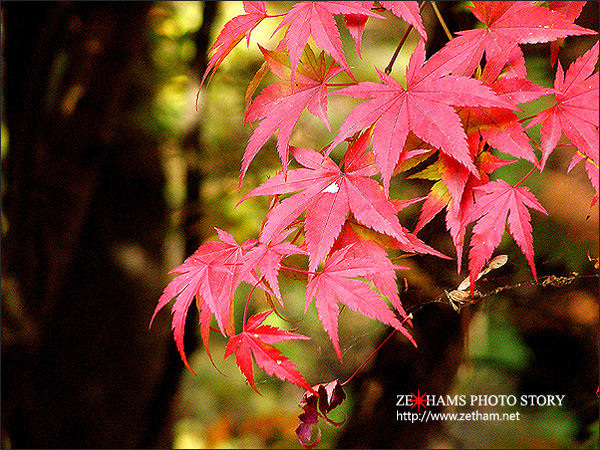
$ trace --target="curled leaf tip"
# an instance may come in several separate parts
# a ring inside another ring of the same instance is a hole
[[[337,379],[328,383],[316,385],[307,390],[302,398],[300,405],[304,411],[299,415],[300,423],[296,430],[296,434],[301,444],[306,448],[313,448],[320,442],[321,436],[321,431],[318,426],[319,418],[320,417],[327,422],[335,426],[340,426],[345,422],[346,418],[339,422],[334,421],[327,417],[328,413],[339,405],[345,400],[346,396],[342,386]],[[316,436],[313,438],[315,431],[316,426]]]

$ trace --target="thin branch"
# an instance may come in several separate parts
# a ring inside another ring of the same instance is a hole
[[[486,293],[475,291],[474,297],[469,296],[467,291],[457,291],[445,292],[445,294],[433,300],[426,301],[406,309],[406,313],[413,314],[429,304],[440,303],[452,306],[458,313],[465,307],[479,303],[483,299],[496,295],[504,291],[517,289],[524,286],[537,286],[544,288],[548,286],[559,287],[565,286],[580,278],[598,278],[600,274],[588,275],[581,275],[577,272],[573,272],[567,276],[561,276],[551,275],[539,278],[538,281],[527,281],[521,282],[511,285],[500,286]],[[452,294],[458,293],[466,295],[457,296]]]
[[[432,6],[435,13],[445,33],[449,40],[453,40],[453,37],[439,10],[435,1],[431,1]]]
[[[535,164],[529,172],[515,185],[515,188],[522,184],[536,169],[540,169],[541,168],[537,165],[539,164]]]
[[[343,386],[350,382],[355,375],[360,372],[365,365],[371,360],[384,344],[393,336],[397,329],[394,329],[386,338],[384,341],[379,344],[379,345],[354,372],[348,379],[340,385]],[[402,324],[409,320],[412,320],[413,317],[411,313],[403,320]]]
[[[385,69],[384,71],[386,75],[389,75],[391,72],[396,59],[409,34],[413,27],[414,26],[410,25],[409,26],[402,37],[390,61],[388,65]]]
[[[265,277],[266,276],[262,276],[260,280],[254,285],[253,286],[248,296],[245,307],[244,312],[242,325],[242,329],[245,329],[248,309],[250,303],[251,297],[256,288],[257,287],[264,281]]]
[[[384,71],[386,75],[389,75],[391,72],[396,59],[400,51],[407,39],[410,32],[413,28],[413,26],[409,24],[407,29],[401,39],[388,65]],[[421,11],[422,10],[426,2],[421,2],[419,7]]]

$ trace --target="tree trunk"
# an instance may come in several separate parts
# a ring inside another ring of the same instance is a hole
[[[2,244],[2,376],[2,415],[3,447],[28,448],[130,448],[169,447],[171,439],[167,419],[181,368],[169,331],[168,314],[158,315],[154,328],[148,329],[152,313],[166,280],[161,262],[167,210],[163,197],[163,177],[157,139],[135,124],[136,109],[152,97],[152,80],[148,78],[150,60],[145,35],[149,2],[2,2],[5,82],[3,92],[10,147],[3,169],[6,189],[3,207],[9,227]]]

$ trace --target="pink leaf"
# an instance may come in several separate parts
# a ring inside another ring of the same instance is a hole
[[[471,8],[477,18],[488,27],[460,32],[458,37],[448,42],[442,50],[436,54],[435,60],[452,68],[452,73],[468,76],[472,75],[481,61],[484,51],[486,56],[486,69],[498,76],[507,63],[521,65],[523,61],[518,48],[518,44],[529,44],[551,42],[561,38],[589,34],[596,34],[595,32],[578,26],[561,14],[543,7],[537,6],[532,1],[476,1]],[[507,71],[522,74],[524,67],[509,67]]]
[[[289,62],[286,56],[280,53],[267,50],[259,46],[272,72],[283,80],[270,85],[262,91],[260,95],[256,97],[246,112],[245,122],[261,121],[254,131],[245,150],[240,176],[240,185],[251,162],[258,152],[275,131],[279,130],[277,141],[277,150],[286,171],[288,163],[289,143],[293,129],[305,108],[324,122],[329,129],[329,123],[327,117],[327,91],[326,82],[342,70],[333,63],[327,68],[322,54],[317,60],[311,60],[308,55],[314,56],[307,47],[307,61],[296,76],[293,83],[290,78]]]
[[[469,264],[471,287],[472,294],[477,276],[491,256],[495,248],[499,245],[507,220],[509,231],[523,252],[531,268],[534,278],[537,279],[533,256],[532,230],[530,223],[531,218],[526,207],[533,208],[547,215],[547,213],[527,187],[514,187],[502,180],[496,180],[474,189],[481,195],[476,200],[471,213],[470,220],[478,220],[473,229],[473,234],[469,256]]]
[[[337,331],[339,310],[338,301],[353,310],[388,325],[392,326],[401,332],[414,343],[414,339],[402,325],[377,292],[371,289],[367,283],[354,278],[371,274],[385,268],[385,264],[378,264],[370,259],[357,257],[353,252],[353,246],[350,245],[329,255],[322,270],[307,283],[306,294],[306,311],[314,298],[319,318],[330,339],[341,362],[342,358]]]
[[[351,35],[354,39],[358,55],[361,57],[361,50],[360,52],[362,36],[367,21],[369,16],[365,15],[357,14],[345,14],[345,20],[346,26]],[[371,9],[375,1],[362,1],[362,6],[366,9]]]
[[[373,174],[374,169],[371,152],[364,153],[371,133],[367,132],[357,139],[352,148],[346,155],[344,172],[328,157],[323,156],[311,149],[292,149],[294,157],[307,168],[291,170],[284,174],[276,175],[248,194],[243,199],[259,195],[277,195],[302,190],[302,191],[283,200],[270,211],[259,240],[266,243],[290,225],[302,212],[306,211],[305,227],[307,247],[309,254],[309,271],[314,271],[330,250],[335,240],[339,234],[349,212],[352,212],[359,222],[377,231],[398,239],[406,251],[437,253],[416,238],[409,240],[409,233],[400,225],[393,205],[385,195],[380,185],[368,176]]]
[[[572,22],[579,16],[586,3],[585,1],[550,1],[547,7],[551,10],[563,14],[566,18]],[[560,39],[550,44],[551,56],[551,64],[554,68],[558,55],[559,48],[565,39]]]
[[[244,253],[252,247],[255,243],[250,241],[240,246],[230,234],[222,230],[217,229],[221,241],[212,241],[204,244],[182,264],[169,272],[180,274],[168,284],[160,298],[152,318],[175,297],[177,297],[172,309],[173,317],[172,326],[175,340],[183,361],[189,367],[184,350],[183,342],[187,312],[195,297],[199,297],[198,304],[200,308],[200,320],[203,327],[202,336],[208,351],[208,328],[213,313],[221,332],[225,337],[234,333],[231,317],[233,313],[233,293],[241,281],[240,270],[242,266]]]
[[[382,84],[371,82],[362,82],[335,92],[339,94],[359,98],[372,99],[358,105],[346,118],[330,148],[331,149],[355,133],[374,124],[373,139],[373,148],[378,165],[381,170],[384,187],[387,194],[391,177],[400,158],[409,131],[436,147],[454,159],[471,172],[477,173],[467,146],[465,133],[459,117],[451,106],[482,106],[506,108],[512,108],[511,104],[498,98],[493,91],[476,80],[464,77],[450,76],[439,78],[440,73],[435,71],[433,76],[428,71],[428,63],[423,64],[425,54],[423,41],[420,41],[410,61],[407,71],[407,86],[406,90],[393,78],[377,70]]]
[[[209,53],[213,51],[215,52],[209,61],[201,82],[200,87],[201,88],[209,74],[212,76],[220,64],[231,51],[245,36],[249,46],[250,33],[266,16],[265,1],[244,1],[244,9],[247,14],[239,15],[235,17],[225,24],[214,43],[209,50]]]
[[[262,243],[250,250],[245,256],[245,261],[240,271],[249,273],[254,270],[258,271],[260,276],[264,277],[276,296],[281,302],[281,295],[277,278],[281,265],[281,260],[286,256],[293,254],[306,254],[306,252],[297,247],[297,246],[285,241],[287,237],[293,230],[283,232],[278,236],[274,237],[272,241],[266,244]]]
[[[225,358],[234,353],[236,357],[236,363],[253,389],[258,392],[254,380],[252,361],[253,356],[258,367],[264,370],[268,375],[275,376],[282,380],[286,380],[301,387],[312,391],[311,387],[305,380],[294,364],[271,344],[292,340],[306,340],[308,337],[267,325],[262,325],[263,320],[273,311],[269,310],[258,314],[249,318],[241,333],[230,338],[225,351]]]
[[[292,75],[293,80],[303,50],[308,41],[309,36],[312,36],[316,44],[334,59],[342,68],[347,69],[348,65],[334,18],[335,14],[351,14],[381,18],[378,14],[371,12],[370,8],[366,8],[360,1],[330,1],[324,2],[306,1],[295,4],[275,31],[289,25],[285,35],[285,44],[290,56]]]
[[[353,244],[353,253],[359,258],[371,259],[375,265],[380,268],[376,272],[370,273],[365,276],[383,295],[389,299],[391,303],[402,317],[406,318],[407,316],[400,299],[396,282],[397,281],[396,270],[409,270],[406,267],[394,265],[389,258],[384,248],[374,240],[369,239],[362,237],[355,231],[355,227],[359,228],[358,224],[348,221],[344,225],[342,232],[331,251],[336,251]]]
[[[382,7],[389,10],[397,16],[401,18],[413,26],[417,31],[423,40],[427,40],[427,34],[423,25],[422,19],[420,15],[419,3],[415,1],[379,1]]]
[[[544,166],[548,158],[555,148],[563,133],[576,146],[579,151],[597,163],[599,162],[598,120],[599,109],[598,84],[598,72],[593,73],[598,59],[599,49],[598,41],[592,48],[572,63],[565,75],[559,62],[554,84],[557,104],[541,112],[528,124],[527,128],[541,123],[542,167]]]

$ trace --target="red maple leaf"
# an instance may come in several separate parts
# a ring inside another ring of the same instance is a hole
[[[519,186],[514,187],[502,180],[496,180],[475,188],[476,199],[469,216],[469,221],[478,220],[473,229],[473,234],[469,256],[470,285],[472,294],[477,276],[489,259],[493,251],[499,244],[508,218],[508,230],[523,252],[531,268],[534,277],[537,281],[537,276],[533,258],[534,254],[532,238],[531,217],[526,207],[535,209],[547,215],[547,213],[527,187]]]
[[[438,168],[440,182],[434,185],[424,205],[415,232],[416,233],[438,213],[445,207],[447,208],[446,223],[457,251],[457,269],[461,268],[467,213],[473,201],[473,188],[489,181],[489,175],[498,168],[517,161],[501,160],[487,151],[482,151],[484,143],[512,156],[525,159],[537,165],[537,160],[530,144],[530,139],[523,129],[518,117],[513,111],[507,109],[478,106],[459,108],[458,112],[464,125],[470,151],[479,172],[479,179],[446,155],[440,154]],[[515,104],[526,103],[553,92],[520,77],[503,77],[488,85],[499,97]],[[484,68],[482,79],[486,80],[487,73]],[[429,179],[439,179],[435,177]]]
[[[261,324],[273,310],[269,310],[255,315],[249,318],[241,333],[230,338],[225,351],[224,357],[226,358],[234,352],[236,356],[236,363],[253,389],[259,392],[254,382],[252,354],[258,367],[264,370],[268,375],[277,377],[282,380],[290,382],[306,389],[312,390],[311,386],[307,383],[294,364],[271,344],[293,340],[306,340],[311,338],[268,325]]]
[[[497,169],[513,162],[499,159],[488,151],[481,151],[482,143],[478,135],[472,133],[469,137],[469,145],[479,172],[479,177],[475,177],[470,173],[463,174],[464,184],[459,184],[460,192],[457,192],[456,174],[464,170],[453,160],[441,153],[438,160],[422,171],[408,178],[422,178],[436,181],[432,187],[422,207],[418,222],[414,230],[415,235],[440,212],[446,208],[446,225],[457,251],[457,267],[460,272],[461,266],[465,232],[469,222],[467,214],[473,203],[473,188],[489,182],[489,175]]]
[[[309,37],[312,36],[316,44],[334,59],[343,68],[347,70],[348,66],[334,17],[337,14],[351,14],[381,18],[379,14],[374,13],[360,1],[305,1],[294,5],[277,28],[274,33],[285,26],[289,25],[284,37],[285,46],[290,56],[292,75],[293,80],[302,53]]]
[[[409,233],[400,225],[393,205],[385,195],[378,182],[368,177],[376,173],[372,152],[365,152],[370,136],[370,130],[358,138],[344,157],[344,171],[328,157],[322,155],[311,149],[292,148],[293,157],[306,168],[290,170],[285,174],[278,174],[247,194],[244,198],[262,195],[280,195],[301,190],[303,191],[283,200],[268,213],[267,220],[260,236],[260,242],[267,242],[291,224],[306,209],[305,227],[306,241],[309,254],[309,271],[314,271],[319,264],[329,252],[345,221],[349,212],[361,223],[379,232],[394,237],[402,244],[405,251],[431,253],[438,253],[416,238],[411,240],[407,237]]]
[[[593,31],[575,25],[562,14],[536,5],[534,1],[476,1],[470,8],[475,16],[487,27],[459,32],[458,37],[448,42],[435,57],[437,63],[453,66],[452,73],[468,76],[472,75],[479,64],[485,51],[486,57],[486,66],[492,77],[496,78],[506,66],[509,72],[524,75],[525,68],[523,56],[518,44],[529,44],[550,42],[572,35],[597,34]]]
[[[305,313],[314,298],[318,316],[330,338],[341,362],[342,358],[338,337],[338,328],[339,302],[364,315],[388,325],[392,326],[401,332],[414,344],[414,340],[379,294],[371,288],[367,282],[354,278],[359,277],[365,277],[378,271],[386,269],[385,265],[377,264],[373,259],[356,257],[353,253],[353,244],[329,255],[321,272],[317,273],[307,284]]]
[[[202,328],[202,336],[208,353],[208,332],[212,315],[214,314],[221,333],[226,336],[234,334],[232,319],[233,311],[233,293],[241,281],[240,270],[243,263],[243,254],[257,243],[251,239],[240,246],[231,235],[223,230],[217,229],[218,234],[221,241],[211,241],[204,244],[182,264],[169,272],[180,274],[168,284],[160,298],[154,312],[151,323],[158,312],[176,296],[172,311],[173,316],[172,323],[174,338],[183,361],[189,369],[183,342],[187,312],[192,302],[197,298]]]
[[[427,40],[427,34],[424,28],[419,8],[418,2],[414,1],[380,1],[379,4],[384,8],[390,11],[410,24],[415,28],[424,40]],[[346,25],[355,42],[356,48],[360,57],[360,51],[362,36],[365,26],[369,16],[357,14],[346,14],[345,19]],[[362,6],[366,9],[371,9],[375,1],[362,1]]]
[[[424,28],[419,8],[419,3],[415,1],[379,1],[380,5],[384,8],[390,11],[410,24],[415,28],[423,40],[427,40],[427,34]]]
[[[267,50],[259,46],[271,71],[282,81],[272,84],[263,90],[254,100],[246,112],[244,122],[261,121],[250,138],[244,154],[240,177],[240,184],[250,163],[262,147],[276,130],[279,130],[277,141],[277,150],[282,162],[285,171],[288,165],[289,141],[294,127],[305,109],[320,119],[330,128],[327,116],[327,82],[342,70],[334,62],[327,69],[322,52],[317,60],[309,47],[305,48],[305,59],[299,69],[293,82],[291,80],[291,71],[289,65],[289,59],[286,54]]]
[[[598,71],[592,74],[598,61],[599,45],[597,41],[592,48],[572,63],[565,75],[559,61],[554,83],[556,105],[541,112],[528,124],[527,128],[541,123],[542,168],[563,134],[576,146],[579,151],[597,163],[599,162],[599,141],[598,137],[599,115],[599,93],[599,78]]]
[[[573,22],[577,19],[586,3],[586,1],[550,1],[547,7],[551,10],[556,11],[564,15],[569,20]],[[558,55],[558,51],[564,40],[565,39],[558,39],[550,44],[551,56],[551,64],[554,68]]]
[[[267,16],[264,1],[244,1],[243,6],[247,14],[239,15],[235,17],[226,23],[208,52],[215,51],[208,63],[200,85],[200,89],[205,81],[209,73],[213,74],[224,59],[231,51],[245,36],[247,40],[247,45],[249,46],[250,35],[252,30]]]
[[[431,76],[428,62],[424,64],[425,56],[424,43],[420,41],[410,60],[407,70],[407,89],[391,77],[377,70],[381,83],[364,82],[340,90],[334,93],[353,97],[371,99],[358,105],[345,119],[330,149],[358,131],[374,124],[373,141],[373,148],[386,192],[404,146],[409,131],[436,147],[456,160],[473,173],[477,173],[467,146],[465,133],[459,117],[452,106],[487,106],[513,109],[511,103],[498,98],[491,89],[485,86],[478,80],[457,76],[445,76],[436,69]]]
[[[446,225],[455,246],[457,253],[457,271],[461,272],[464,243],[466,228],[470,222],[468,214],[474,202],[475,188],[488,182],[489,180],[489,175],[499,168],[515,162],[517,160],[503,160],[497,157],[488,151],[482,151],[476,155],[476,162],[479,172],[479,179],[470,174],[464,188],[462,196],[458,201],[450,201],[447,206]],[[442,174],[442,181],[443,181],[446,174]]]
[[[293,230],[283,232],[267,243],[261,243],[249,251],[245,256],[245,261],[240,272],[244,273],[248,273],[254,270],[258,271],[260,276],[264,277],[276,296],[281,302],[281,295],[277,278],[281,265],[281,260],[286,256],[293,254],[306,254],[306,252],[290,242],[285,242],[286,238]]]
[[[585,160],[584,165],[589,179],[595,191],[595,194],[592,200],[590,207],[594,205],[598,199],[599,195],[599,168],[598,164],[587,157],[578,152],[573,155],[573,156],[569,166],[567,169],[568,174],[572,169],[572,168],[583,160]]]
[[[490,174],[497,169],[513,162],[500,159],[487,151],[483,151],[485,143],[505,153],[538,164],[535,155],[530,145],[530,141],[515,113],[507,109],[476,106],[459,108],[458,112],[464,125],[470,150],[479,171],[479,178],[475,177],[444,154],[440,154],[438,169],[441,181],[434,185],[424,205],[415,232],[416,233],[442,209],[447,207],[446,224],[457,251],[457,269],[461,270],[465,230],[468,223],[466,214],[473,202],[473,188],[488,182]],[[526,103],[553,92],[537,85],[524,78],[516,77],[502,77],[488,85],[499,97],[515,104]],[[487,73],[484,68],[482,78],[488,82]]]
[[[536,164],[537,162],[534,152],[530,144],[530,138],[525,132],[516,114],[508,109],[477,106],[459,108],[458,112],[463,121],[467,136],[474,134],[480,135],[490,146],[517,158],[522,158]],[[524,78],[516,77],[503,77],[490,83],[485,68],[482,76],[484,83],[490,87],[499,97],[515,104],[526,103],[537,99],[544,95],[552,95],[552,90],[541,87]]]
[[[345,20],[346,26],[349,32],[354,39],[356,48],[358,54],[362,59],[361,52],[361,46],[362,36],[369,16],[365,15],[357,14],[345,14],[344,18]],[[366,9],[371,9],[375,1],[362,1],[362,6]]]
[[[353,254],[357,257],[371,259],[379,269],[366,275],[365,278],[373,283],[376,288],[386,297],[399,313],[402,317],[406,318],[407,316],[400,299],[396,282],[396,270],[408,270],[408,267],[394,265],[389,258],[385,249],[377,242],[377,238],[369,239],[369,230],[354,221],[347,220],[342,229],[342,230],[331,251],[336,251],[353,244]]]

